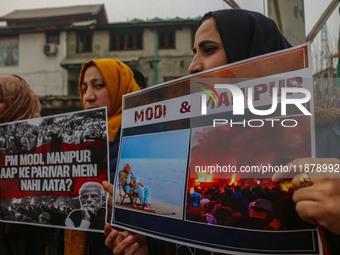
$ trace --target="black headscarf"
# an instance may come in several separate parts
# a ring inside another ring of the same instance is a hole
[[[207,17],[214,17],[224,48],[229,63],[230,63],[256,56],[275,51],[291,47],[289,43],[279,31],[274,21],[259,13],[240,9],[226,9],[207,13],[203,17],[200,22],[200,25]]]

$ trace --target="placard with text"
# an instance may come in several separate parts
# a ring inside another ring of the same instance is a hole
[[[297,47],[260,56],[181,78],[124,96],[120,151],[114,186],[114,203],[111,225],[167,241],[202,249],[231,254],[320,254],[323,250],[316,227],[301,220],[296,213],[292,199],[293,187],[290,181],[279,183],[272,182],[273,174],[282,171],[298,174],[302,166],[289,166],[290,162],[297,158],[314,156],[313,98],[311,64],[309,43]]]
[[[75,112],[15,122],[0,124],[0,221],[27,224],[102,232],[106,218],[106,195],[101,185],[102,180],[108,180],[108,164],[107,160],[108,152],[107,138],[106,107],[93,110]]]

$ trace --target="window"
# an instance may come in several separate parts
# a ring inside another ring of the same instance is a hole
[[[46,34],[46,43],[54,43],[59,44],[60,41],[59,32],[49,32],[47,33]]]
[[[167,29],[169,30],[160,30],[158,33],[158,48],[161,49],[174,49],[175,47],[175,30],[171,29]]]
[[[69,80],[68,82],[69,88],[69,96],[79,96],[79,91],[78,82],[73,80]]]
[[[5,37],[7,38],[0,37],[0,66],[14,66],[18,65],[18,37],[16,36],[14,37]]]
[[[142,31],[140,30],[133,30],[129,31],[112,31],[110,35],[110,51],[129,50],[135,50],[142,49],[143,47],[142,43],[143,35]]]
[[[92,52],[92,32],[90,31],[80,31],[82,32],[77,32],[77,53],[90,52]]]

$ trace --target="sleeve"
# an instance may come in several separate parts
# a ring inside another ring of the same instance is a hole
[[[126,181],[127,184],[130,184],[131,180],[131,174],[128,174]]]
[[[79,228],[84,229],[89,229],[91,222],[83,219],[82,220],[80,224]]]
[[[65,221],[65,226],[69,227],[70,228],[75,228],[74,222],[72,221],[70,217],[67,217]]]
[[[166,255],[175,254],[176,250],[176,248],[175,244],[168,242],[160,240],[153,238],[147,237],[147,244],[149,252],[150,255],[157,255],[162,254]]]
[[[328,254],[340,254],[340,236],[332,233],[329,231],[325,229],[323,229],[324,236],[325,238],[325,242],[327,243],[323,244],[326,246],[326,250],[330,253]]]
[[[139,183],[139,178],[133,174],[132,174],[137,183]]]

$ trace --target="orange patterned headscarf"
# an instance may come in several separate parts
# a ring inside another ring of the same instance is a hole
[[[0,103],[4,103],[4,109],[0,113],[0,123],[4,123],[12,121],[28,119],[40,117],[41,105],[37,97],[30,87],[30,85],[22,78],[16,75],[7,75],[5,76],[0,76]]]
[[[136,82],[135,82],[133,73],[128,66],[117,59],[101,59],[97,60],[90,60],[83,64],[82,68],[80,72],[79,83],[79,87],[81,102],[83,107],[83,103],[82,84],[84,75],[86,70],[89,66],[94,65],[98,68],[108,90],[110,95],[111,109],[107,109],[108,111],[108,125],[109,141],[113,141],[115,138],[121,126],[122,112],[122,96],[125,94],[140,90],[140,89]]]

